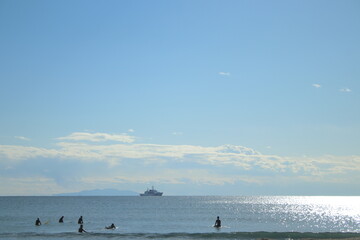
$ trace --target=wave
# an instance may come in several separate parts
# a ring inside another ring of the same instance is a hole
[[[126,239],[238,239],[243,240],[266,239],[337,239],[356,238],[360,239],[360,232],[321,232],[317,233],[311,232],[223,232],[201,233],[187,233],[183,232],[167,233],[100,233],[96,232],[84,233],[71,232],[55,233],[46,233],[24,232],[19,233],[0,233],[0,239],[77,239],[100,239],[119,239],[117,238]]]

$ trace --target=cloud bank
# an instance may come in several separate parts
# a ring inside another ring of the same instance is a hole
[[[134,137],[123,134],[118,135],[102,133],[92,133],[76,132],[64,137],[59,137],[54,148],[45,148],[11,145],[0,145],[0,171],[3,183],[8,183],[12,188],[0,188],[0,195],[18,194],[12,190],[16,189],[24,195],[32,193],[44,194],[44,192],[52,193],[67,192],[79,189],[106,187],[110,185],[143,185],[150,182],[160,184],[189,185],[227,185],[248,184],[254,187],[270,184],[286,185],[297,182],[308,184],[318,183],[325,184],[349,184],[359,180],[360,166],[360,156],[330,156],[304,157],[292,157],[262,154],[256,150],[242,146],[226,145],[210,147],[186,145],[137,144]],[[37,186],[43,183],[43,187]]]

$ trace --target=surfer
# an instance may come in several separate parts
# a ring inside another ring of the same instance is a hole
[[[110,226],[107,226],[104,228],[109,229],[116,229],[116,227],[113,222]]]
[[[219,216],[217,216],[217,220],[215,222],[214,227],[219,227],[217,228],[221,227],[221,219],[220,221]]]
[[[83,228],[83,225],[81,224],[78,230],[79,233],[86,232]]]
[[[41,224],[41,222],[39,218],[38,217],[35,223],[36,226],[40,226]]]
[[[59,219],[59,223],[63,223],[64,216],[63,216]]]
[[[78,220],[78,224],[83,224],[83,217],[81,215],[80,218]]]

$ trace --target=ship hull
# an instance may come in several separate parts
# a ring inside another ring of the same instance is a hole
[[[163,193],[149,194],[147,194],[143,193],[145,194],[140,194],[140,196],[162,196]]]

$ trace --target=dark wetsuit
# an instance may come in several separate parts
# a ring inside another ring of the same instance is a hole
[[[215,227],[221,227],[221,220],[219,219],[218,218],[215,222],[214,228]]]
[[[41,221],[39,219],[38,217],[35,223],[36,226],[40,226],[41,225]]]
[[[81,216],[78,221],[78,224],[83,224],[83,221],[82,216]]]
[[[115,229],[116,228],[114,224],[110,224],[112,225],[104,228],[108,229]]]
[[[63,223],[63,220],[64,216],[63,216],[59,219],[59,223]]]
[[[80,225],[80,228],[78,230],[79,233],[86,232],[83,228],[83,225]]]

